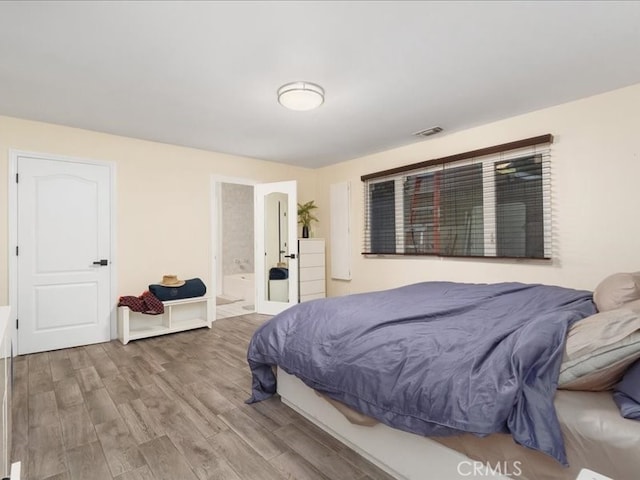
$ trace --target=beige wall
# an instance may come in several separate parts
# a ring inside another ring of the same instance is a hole
[[[182,278],[201,277],[207,284],[210,278],[211,260],[210,208],[211,202],[211,174],[264,181],[298,180],[301,201],[311,200],[315,193],[315,174],[312,170],[281,164],[111,135],[67,127],[0,116],[0,304],[8,303],[8,273],[7,260],[8,244],[7,195],[8,153],[10,149],[114,162],[116,166],[117,238],[117,267],[118,294],[140,294],[149,284],[159,281],[165,273],[176,273]]]
[[[640,270],[640,222],[635,220],[640,209],[640,197],[637,193],[640,169],[640,84],[456,133],[436,137],[408,146],[357,159],[314,171],[279,164],[0,116],[0,304],[7,302],[7,192],[8,148],[114,162],[117,166],[117,210],[118,290],[120,294],[136,294],[166,273],[176,273],[185,278],[194,277],[210,278],[211,249],[210,240],[210,174],[267,181],[298,179],[299,201],[316,200],[320,222],[314,228],[314,236],[329,238],[329,184],[351,180],[352,282],[328,281],[328,294],[337,295],[390,287],[425,280],[446,280],[480,282],[505,281],[543,282],[593,290],[599,280],[611,272]],[[554,227],[554,261],[548,264],[517,261],[423,258],[363,258],[360,254],[363,216],[361,175],[384,169],[538,135],[551,132],[556,138],[552,148]]]
[[[439,136],[405,147],[387,151],[318,170],[319,236],[329,237],[329,184],[347,180],[351,181],[352,282],[328,280],[328,294],[337,295],[379,289],[427,280],[444,280],[478,282],[511,281],[542,282],[592,290],[603,277],[613,272],[640,270],[640,196],[638,187],[640,178],[640,84],[630,87],[455,133]],[[539,135],[552,133],[556,137],[552,149],[552,174],[554,257],[552,264],[518,261],[424,258],[363,258],[360,254],[363,223],[363,188],[359,176],[385,169]]]

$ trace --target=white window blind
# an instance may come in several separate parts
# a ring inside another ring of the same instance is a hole
[[[363,251],[364,255],[436,255],[440,256],[548,259],[552,257],[550,144],[553,138],[550,134],[519,141],[369,175],[363,177],[364,184],[365,225]]]

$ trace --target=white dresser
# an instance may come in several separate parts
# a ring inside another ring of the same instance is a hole
[[[299,264],[299,301],[302,302],[326,297],[325,276],[325,240],[320,238],[304,238],[298,240]]]

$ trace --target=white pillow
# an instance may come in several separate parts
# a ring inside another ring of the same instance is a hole
[[[595,304],[600,312],[617,309],[630,302],[640,299],[640,271],[633,273],[618,273],[611,275],[603,280],[596,288],[593,295]]]
[[[627,367],[640,357],[640,299],[614,310],[598,313],[574,323],[568,332],[563,361],[561,367],[558,388],[572,390],[585,390],[598,391],[610,389],[619,381]]]

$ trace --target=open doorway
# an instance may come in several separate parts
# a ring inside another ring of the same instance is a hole
[[[214,189],[217,208],[214,210],[218,217],[213,221],[216,226],[214,237],[214,250],[216,254],[215,268],[216,272],[216,319],[232,317],[254,312],[255,308],[254,209],[254,188],[252,182],[239,179],[214,179]]]

